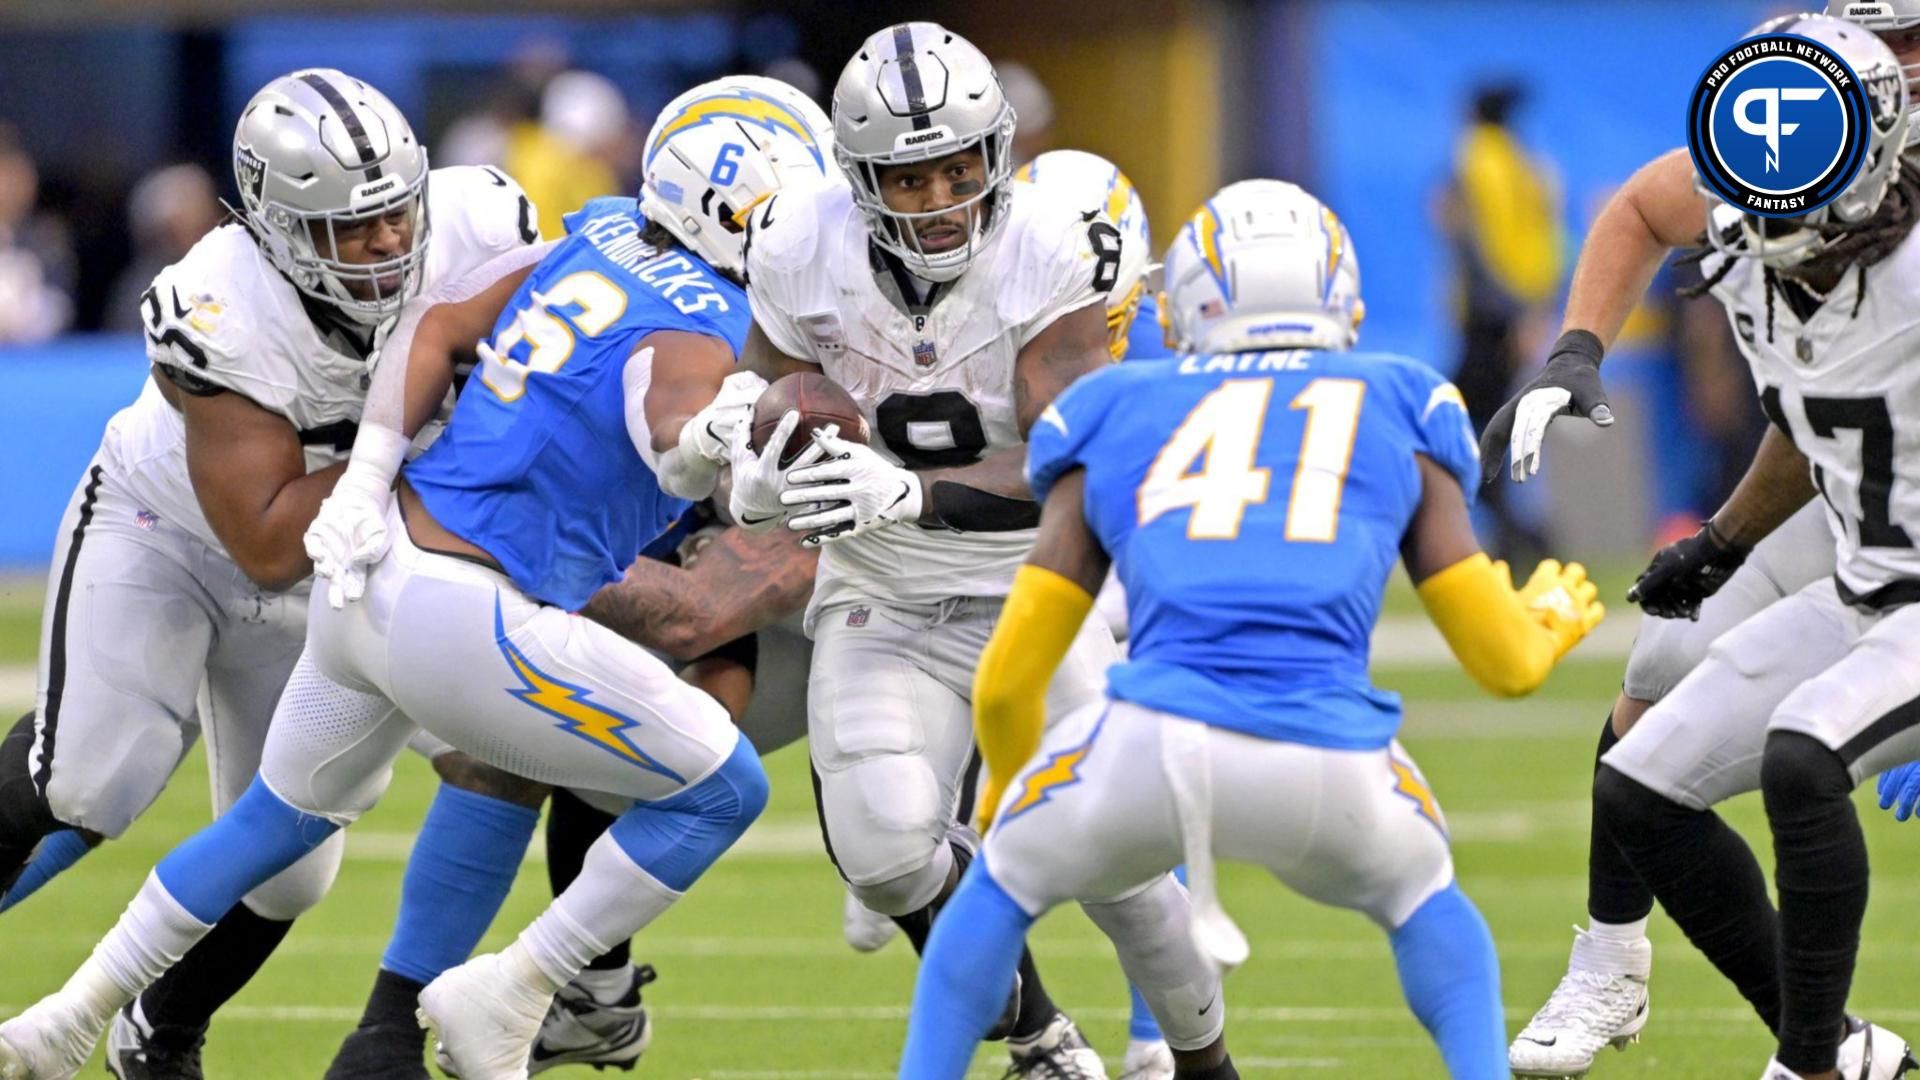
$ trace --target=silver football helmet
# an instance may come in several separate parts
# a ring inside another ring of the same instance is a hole
[[[1873,109],[1865,161],[1851,184],[1839,197],[1803,217],[1771,218],[1741,213],[1735,228],[1717,223],[1706,231],[1711,244],[1722,253],[1753,258],[1777,270],[1789,270],[1819,255],[1845,227],[1865,222],[1878,211],[1907,146],[1910,119],[1908,82],[1889,47],[1866,25],[1821,14],[1796,14],[1769,20],[1745,34],[1793,34],[1817,41],[1845,61],[1866,89]],[[1696,186],[1713,201],[1721,201],[1696,176]]]
[[[786,185],[836,180],[840,172],[832,154],[832,123],[814,102],[789,84],[765,77],[735,75],[700,84],[663,107],[646,143],[640,209],[647,219],[660,224],[717,270],[740,274],[744,258],[744,232],[747,214]]]
[[[1892,48],[1902,51],[1914,44],[1920,44],[1920,0],[1830,0],[1825,13],[1856,23],[1876,33]],[[1920,108],[1920,61],[1900,65],[1909,87],[1909,110]]]
[[[1011,144],[1016,118],[990,62],[972,43],[932,22],[897,23],[869,37],[842,72],[833,95],[835,154],[868,221],[874,243],[899,258],[914,275],[933,282],[957,279],[1006,217],[1012,174]],[[935,160],[975,146],[982,150],[987,175],[983,190],[955,205],[925,214],[890,210],[882,195],[878,174],[884,166]],[[970,223],[965,240],[948,251],[925,251],[917,228],[923,221],[964,211]]]
[[[404,116],[385,96],[359,80],[333,69],[307,69],[277,78],[258,91],[243,111],[233,140],[234,168],[244,221],[272,263],[305,295],[332,305],[356,321],[376,325],[394,314],[421,286],[429,240],[426,192],[429,159]],[[411,216],[412,240],[409,251],[372,263],[348,262],[341,257],[339,237],[344,227],[399,210]]]
[[[1350,235],[1336,215],[1311,194],[1293,184],[1269,179],[1239,181],[1220,190],[1189,219],[1165,255],[1165,289],[1160,298],[1160,315],[1169,345],[1184,354],[1289,349],[1346,350],[1354,346],[1364,314],[1358,261]]]

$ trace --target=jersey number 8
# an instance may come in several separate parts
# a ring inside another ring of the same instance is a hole
[[[514,402],[524,394],[527,376],[532,373],[553,374],[569,360],[576,345],[576,332],[592,337],[606,330],[623,315],[628,302],[627,294],[604,276],[594,271],[580,271],[568,275],[544,292],[528,289],[528,300],[491,342],[491,356],[482,359],[480,380],[504,402]],[[516,360],[510,354],[523,343],[528,346],[525,360]]]
[[[1175,509],[1191,509],[1186,535],[1194,540],[1229,540],[1237,538],[1245,508],[1269,497],[1270,469],[1254,465],[1264,427],[1273,379],[1227,379],[1199,402],[1159,452],[1137,492],[1138,521],[1142,526]],[[1288,405],[1308,414],[1289,498],[1284,537],[1289,541],[1331,543],[1337,538],[1338,516],[1366,386],[1362,380],[1326,377],[1312,379]]]

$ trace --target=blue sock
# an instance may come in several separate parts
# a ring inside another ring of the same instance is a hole
[[[206,924],[216,923],[247,893],[299,860],[340,828],[325,818],[302,812],[285,802],[257,776],[243,795],[225,814],[171,851],[156,867],[156,874],[170,895],[197,919]]]
[[[381,963],[383,969],[424,984],[467,959],[483,937],[510,890],[539,819],[539,810],[441,783],[422,825],[405,870],[398,918]]]
[[[1164,1041],[1164,1035],[1152,1014],[1143,996],[1137,989],[1129,985],[1131,1008],[1129,1027],[1129,1037],[1131,1041],[1148,1042]],[[1184,865],[1175,868],[1173,872],[1177,880],[1184,886],[1187,880],[1186,869]]]
[[[1403,990],[1413,1012],[1434,1038],[1453,1080],[1509,1080],[1498,963],[1494,943],[1484,919],[1456,884],[1452,884],[1425,902],[1408,921],[1390,935]]]
[[[0,897],[0,912],[4,912],[16,905],[85,856],[91,849],[78,830],[66,829],[44,837],[38,845],[31,860],[5,894]]]
[[[980,1041],[1003,1012],[1033,919],[993,880],[983,857],[975,859],[934,923],[919,969],[899,1076],[903,1080],[958,1080],[966,1075]]]
[[[769,793],[768,781],[755,749],[743,734],[728,759],[706,778],[664,800],[638,803],[621,815],[607,831],[634,863],[668,888],[683,893],[740,837],[765,808]]]

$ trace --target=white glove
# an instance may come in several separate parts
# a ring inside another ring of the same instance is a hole
[[[1565,414],[1572,396],[1569,390],[1551,386],[1544,386],[1526,392],[1520,399],[1515,413],[1510,451],[1510,473],[1514,482],[1523,482],[1540,471],[1541,450],[1548,427],[1556,416]]]
[[[827,452],[816,442],[806,448],[786,470],[779,465],[779,455],[800,423],[800,413],[790,410],[781,419],[768,441],[764,453],[757,454],[748,446],[751,435],[751,420],[746,418],[734,424],[729,443],[728,458],[732,471],[732,485],[728,510],[736,523],[751,532],[763,531],[788,514],[780,493],[787,485],[786,472],[822,460]]]
[[[726,377],[712,402],[689,419],[681,429],[678,440],[682,453],[693,454],[716,465],[727,465],[730,460],[731,433],[737,422],[750,423],[754,404],[769,385],[760,375],[748,371],[739,371]]]
[[[824,429],[813,436],[814,445],[825,450],[831,460],[803,466],[798,463],[787,473],[788,486],[779,499],[788,507],[820,504],[812,512],[796,514],[788,520],[788,528],[809,534],[802,543],[813,545],[858,535],[899,522],[917,522],[923,508],[923,490],[919,475],[890,462],[869,446],[844,440]]]
[[[390,481],[382,482],[376,470],[357,470],[350,464],[304,534],[304,548],[313,562],[315,575],[328,581],[327,601],[336,610],[364,596],[367,568],[380,560],[389,548],[391,540],[386,527],[386,515],[391,496]]]

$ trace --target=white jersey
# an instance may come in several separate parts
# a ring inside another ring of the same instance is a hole
[[[1015,184],[1006,220],[956,281],[939,286],[930,306],[903,310],[899,286],[872,251],[866,222],[843,183],[801,191],[783,191],[753,215],[748,247],[749,294],[756,323],[782,353],[820,365],[825,375],[848,390],[869,423],[875,448],[894,461],[918,469],[966,465],[991,452],[1025,444],[1015,416],[1014,367],[1018,351],[1061,316],[1105,298],[1094,284],[1100,268],[1085,215],[1030,185]],[[905,604],[926,604],[966,596],[1004,596],[1035,538],[1034,530],[968,533],[903,524],[824,545],[811,612],[834,602],[862,598]]]
[[[1769,305],[1763,267],[1753,259],[1740,259],[1712,291],[1726,309],[1770,419],[1810,461],[1836,543],[1836,576],[1845,599],[1877,606],[1920,599],[1920,418],[1920,231],[1914,232],[1889,256],[1866,271],[1866,295],[1860,297],[1860,273],[1850,269],[1804,324],[1778,290]],[[1714,224],[1725,225],[1717,209]]]
[[[224,224],[200,240],[181,260],[161,272],[141,302],[150,363],[180,372],[185,382],[237,393],[288,420],[299,433],[309,473],[345,459],[352,446],[369,382],[370,362],[341,349],[342,342],[317,326],[292,283],[273,267],[251,235],[239,224]],[[533,209],[518,185],[497,170],[475,167],[434,169],[426,186],[431,233],[421,293],[473,270],[501,253],[539,240]],[[126,491],[153,515],[177,523],[217,552],[226,553],[201,511],[187,471],[183,416],[163,398],[151,372],[139,398],[108,421],[101,454]]]

